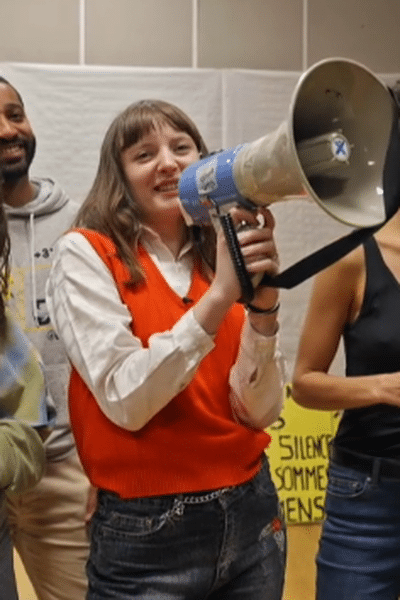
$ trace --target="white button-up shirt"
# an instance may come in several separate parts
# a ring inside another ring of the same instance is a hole
[[[93,394],[103,411],[111,421],[124,428],[135,431],[142,427],[188,385],[201,361],[214,347],[214,340],[199,324],[190,309],[170,330],[151,335],[147,349],[130,329],[131,315],[126,305],[122,302],[114,280],[109,270],[87,239],[78,232],[69,232],[59,241],[47,286],[47,301],[53,325],[64,343],[70,360]],[[246,318],[243,329],[237,362],[232,367],[230,377],[232,410],[235,417],[257,428],[263,428],[273,423],[279,415],[283,399],[284,366],[277,344],[277,335],[267,337],[257,333]],[[190,241],[186,244],[176,260],[155,232],[145,229],[141,241],[171,288],[184,298],[190,286],[193,263]]]

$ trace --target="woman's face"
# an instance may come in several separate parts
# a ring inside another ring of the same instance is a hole
[[[121,155],[122,165],[132,196],[144,215],[144,220],[149,224],[155,224],[161,219],[177,217],[181,218],[181,213],[178,192],[178,184],[181,173],[188,166],[199,159],[199,153],[195,143],[191,136],[185,132],[175,129],[166,123],[158,123],[149,133],[144,135],[140,140],[123,151]]]

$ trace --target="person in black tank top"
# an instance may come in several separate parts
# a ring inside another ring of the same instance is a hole
[[[343,411],[337,433],[332,444],[324,521],[317,560],[317,600],[396,600],[400,595],[400,211],[389,222],[362,246],[316,276],[310,302],[299,345],[293,380],[293,395],[296,402],[305,407],[326,410]],[[344,376],[330,374],[329,369],[342,338],[344,343],[346,371]]]

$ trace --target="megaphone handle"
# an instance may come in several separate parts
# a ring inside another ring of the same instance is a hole
[[[254,288],[249,274],[246,268],[238,240],[235,227],[232,219],[229,214],[221,215],[221,213],[218,217],[224,232],[225,237],[234,267],[241,286],[242,295],[239,301],[246,304],[252,300],[254,296]]]

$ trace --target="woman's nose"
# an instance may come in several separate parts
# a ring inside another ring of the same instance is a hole
[[[160,150],[159,157],[159,167],[162,169],[168,169],[173,170],[179,167],[178,166],[175,154],[168,148],[164,148]]]

